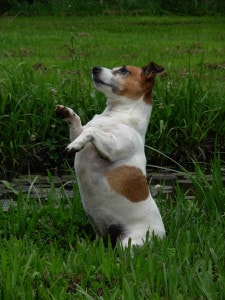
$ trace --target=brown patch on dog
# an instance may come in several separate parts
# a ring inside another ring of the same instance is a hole
[[[139,168],[123,165],[124,166],[117,167],[117,168],[106,171],[105,175],[111,188],[116,192],[124,196],[129,200],[132,202],[138,202],[143,201],[148,197],[149,193],[149,191],[147,179]]]
[[[152,104],[153,102],[152,95],[152,91],[154,84],[154,79],[150,81],[148,85],[146,85],[146,89],[144,95],[144,102],[147,104]]]
[[[115,81],[119,83],[120,88],[117,92],[118,95],[125,96],[131,99],[136,100],[140,99],[141,96],[144,96],[144,102],[147,104],[152,104],[153,100],[152,99],[152,91],[154,84],[154,79],[157,73],[158,73],[162,72],[164,68],[160,66],[159,66],[153,62],[150,63],[150,64],[142,68],[138,67],[130,66],[126,67],[129,72],[130,73],[116,79]]]
[[[116,76],[115,81],[119,83],[120,88],[117,92],[118,95],[127,97],[130,99],[136,100],[140,98],[143,95],[144,91],[144,86],[141,74],[142,74],[142,69],[137,67],[130,66],[126,69],[130,72],[126,75],[122,75],[119,77]]]

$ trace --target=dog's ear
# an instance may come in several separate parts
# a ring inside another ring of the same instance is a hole
[[[153,62],[150,62],[148,65],[142,68],[143,70],[143,75],[148,79],[153,79],[156,75],[156,74],[160,73],[165,69],[161,66],[160,66]]]

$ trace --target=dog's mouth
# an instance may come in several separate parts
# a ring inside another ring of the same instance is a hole
[[[96,88],[104,93],[109,90],[104,87],[106,87],[110,88],[110,90],[114,93],[117,89],[117,85],[114,81],[111,74],[111,71],[107,69],[105,69],[101,67],[94,67],[92,72],[92,76],[94,84]],[[105,72],[107,74],[102,74]]]
[[[113,92],[115,92],[117,88],[115,84],[111,83],[108,83],[104,81],[100,78],[97,76],[93,74],[93,80],[96,87],[96,88],[100,88],[102,86],[106,86],[110,87]]]
[[[93,67],[92,74],[93,80],[95,84],[95,85],[99,86],[100,85],[109,85],[105,83],[100,77],[101,71],[102,73],[102,68],[100,67]]]
[[[111,84],[109,84],[105,82],[99,78],[97,76],[93,75],[93,79],[95,84],[100,85],[100,84],[103,85],[110,86],[111,88]]]

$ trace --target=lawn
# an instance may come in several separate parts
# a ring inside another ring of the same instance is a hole
[[[179,172],[185,172],[192,183],[191,191],[183,189],[176,183],[175,193],[166,196],[160,193],[156,198],[161,211],[167,232],[166,238],[160,242],[154,238],[150,249],[147,243],[141,248],[123,250],[118,244],[115,250],[105,249],[101,241],[97,241],[82,209],[75,179],[72,199],[65,195],[63,185],[60,194],[52,181],[51,192],[47,201],[40,198],[31,198],[29,190],[26,195],[14,190],[12,198],[17,201],[17,207],[11,207],[7,213],[0,211],[0,299],[225,299],[225,254],[225,218],[224,158],[225,114],[225,65],[224,54],[225,48],[224,17],[137,17],[113,16],[85,17],[1,17],[0,70],[0,142],[1,178],[14,177],[17,173],[48,172],[50,182],[54,173],[72,172],[69,167],[72,159],[66,158],[62,151],[68,143],[68,127],[54,116],[55,103],[60,103],[70,106],[79,113],[84,123],[104,108],[105,97],[93,89],[91,77],[91,67],[100,65],[110,67],[129,64],[143,66],[152,60],[165,67],[165,74],[157,78],[154,93],[154,108],[146,139],[146,151],[149,165],[168,166],[176,167]],[[194,196],[189,201],[186,197],[190,193]],[[30,188],[35,188],[35,183],[30,181]]]

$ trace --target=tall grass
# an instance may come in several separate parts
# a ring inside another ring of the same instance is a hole
[[[19,164],[24,161],[27,165],[27,160],[30,155],[36,157],[37,161],[40,160],[40,142],[44,141],[41,147],[45,153],[45,143],[47,147],[48,138],[53,139],[48,143],[54,145],[54,139],[47,135],[50,134],[52,130],[51,125],[53,113],[51,101],[45,101],[45,99],[51,97],[50,93],[47,93],[45,84],[41,76],[38,78],[34,73],[27,69],[23,63],[21,63],[11,70],[4,68],[3,70],[6,77],[2,85],[1,96],[1,103],[0,107],[1,115],[1,129],[2,133],[1,142],[1,147],[4,152],[3,163],[2,168],[7,165],[7,169],[17,169]],[[24,167],[23,162],[21,166],[22,170]]]
[[[16,172],[39,172],[48,168],[58,170],[66,168],[63,151],[68,142],[68,128],[53,116],[56,102],[72,107],[81,117],[84,124],[96,113],[102,111],[105,105],[105,97],[93,88],[91,76],[91,68],[96,65],[111,67],[128,64],[143,66],[152,59],[165,67],[165,76],[157,78],[154,90],[154,108],[147,135],[146,144],[170,156],[181,163],[185,161],[196,160],[208,161],[220,149],[222,160],[224,156],[224,141],[225,128],[224,124],[225,112],[224,101],[225,97],[224,82],[223,43],[221,38],[223,34],[222,18],[136,17],[105,17],[97,18],[82,18],[2,18],[2,25],[4,29],[2,35],[3,42],[0,46],[0,53],[3,58],[0,65],[0,133],[0,167],[1,177],[14,176]],[[153,152],[147,151],[148,158],[160,164],[168,163]]]
[[[180,162],[195,160],[196,161],[208,161],[213,157],[215,152],[219,152],[225,132],[225,125],[223,121],[225,115],[224,94],[220,86],[215,86],[210,74],[206,84],[206,78],[205,74],[194,74],[190,71],[181,79],[176,75],[163,82],[159,82],[159,89],[164,93],[155,96],[155,107],[152,118],[157,120],[157,122],[150,121],[149,129],[146,141],[147,145],[157,145],[157,149],[175,158],[179,158]]]
[[[54,193],[54,183],[47,202],[41,202],[21,194],[17,195],[17,207],[12,207],[6,215],[0,209],[0,294],[2,299],[142,299],[224,299],[225,293],[224,282],[225,278],[224,271],[225,264],[224,255],[225,240],[224,235],[225,224],[224,217],[225,208],[224,204],[225,190],[221,175],[221,162],[218,156],[211,165],[214,180],[207,180],[203,170],[197,163],[194,174],[188,175],[194,184],[193,192],[196,197],[192,200],[186,200],[183,192],[178,185],[175,194],[166,197],[162,194],[158,195],[157,201],[161,209],[167,232],[166,238],[160,241],[154,238],[150,249],[147,243],[141,248],[134,248],[131,255],[130,249],[123,249],[118,245],[115,250],[104,248],[102,241],[90,241],[93,237],[93,233],[82,210],[75,183],[73,200],[69,199],[64,194]]]
[[[142,0],[137,1],[133,0],[116,0],[112,1],[106,0],[95,0],[87,1],[71,0],[61,1],[57,0],[39,1],[20,1],[10,0],[8,1],[3,1],[2,9],[7,10],[14,14],[18,13],[27,15],[58,15],[56,16],[65,15],[80,15],[119,14],[125,14],[144,15],[149,14],[153,15],[170,14],[178,14],[187,15],[220,14],[225,11],[225,6],[222,1],[216,0],[186,0],[182,1],[174,0],[173,1],[153,0],[146,1]]]

